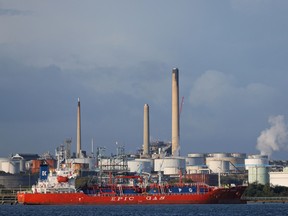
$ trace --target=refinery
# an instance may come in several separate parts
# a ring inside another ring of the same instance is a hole
[[[74,146],[71,138],[67,138],[55,151],[55,156],[49,153],[45,153],[41,155],[35,154],[25,154],[17,153],[8,158],[0,158],[0,184],[1,190],[9,189],[13,188],[18,191],[29,188],[38,181],[40,168],[43,163],[47,164],[50,174],[63,164],[70,167],[78,179],[90,179],[95,176],[100,177],[102,182],[109,182],[109,178],[120,173],[124,174],[145,176],[145,178],[154,183],[179,181],[196,182],[203,182],[208,185],[218,186],[245,185],[252,183],[279,185],[288,187],[288,169],[286,161],[269,161],[268,155],[250,155],[240,152],[211,152],[180,154],[180,129],[179,106],[179,70],[175,67],[172,71],[172,104],[171,142],[157,141],[151,141],[150,136],[149,105],[144,103],[143,112],[143,144],[141,149],[133,154],[127,154],[123,145],[117,145],[116,154],[107,156],[105,152],[105,146],[99,146],[95,147],[95,151],[92,143],[92,153],[88,154],[82,149],[81,140],[81,117],[80,100],[78,97],[77,108],[77,124],[76,145]],[[76,153],[73,150],[76,146]]]

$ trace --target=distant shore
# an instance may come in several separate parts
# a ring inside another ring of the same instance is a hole
[[[288,203],[288,197],[242,197],[242,200],[246,200],[248,204],[249,203]]]

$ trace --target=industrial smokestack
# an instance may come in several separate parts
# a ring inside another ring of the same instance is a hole
[[[81,154],[81,119],[80,104],[80,98],[78,98],[78,102],[77,115],[77,150],[76,154],[77,158],[80,158]]]
[[[179,124],[179,85],[178,72],[179,74],[178,68],[173,68],[172,73],[172,135],[171,139],[172,143],[172,155],[174,156],[178,156],[180,155],[179,134],[180,129]]]
[[[143,128],[143,155],[145,156],[149,156],[150,154],[150,143],[149,136],[150,138],[149,123],[149,106],[150,105],[146,104],[144,106],[144,111]]]

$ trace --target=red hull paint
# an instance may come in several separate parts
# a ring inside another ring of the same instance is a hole
[[[240,199],[246,187],[237,187],[228,189],[224,188],[216,189],[212,191],[205,194],[144,194],[128,195],[116,196],[111,194],[109,195],[88,195],[80,192],[72,193],[28,193],[19,192],[17,196],[18,202],[22,204],[33,205],[110,205],[141,204],[221,204],[219,203],[235,204],[246,203]]]
[[[68,180],[69,180],[67,176],[57,176],[57,181],[60,183],[64,182],[68,182]]]

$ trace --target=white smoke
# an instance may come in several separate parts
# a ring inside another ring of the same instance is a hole
[[[273,152],[274,151],[287,150],[288,133],[286,124],[285,124],[283,115],[280,115],[276,116],[270,116],[268,120],[269,124],[270,123],[271,127],[262,131],[260,135],[257,139],[257,144],[256,148],[261,151],[261,155],[267,155],[270,157]]]

